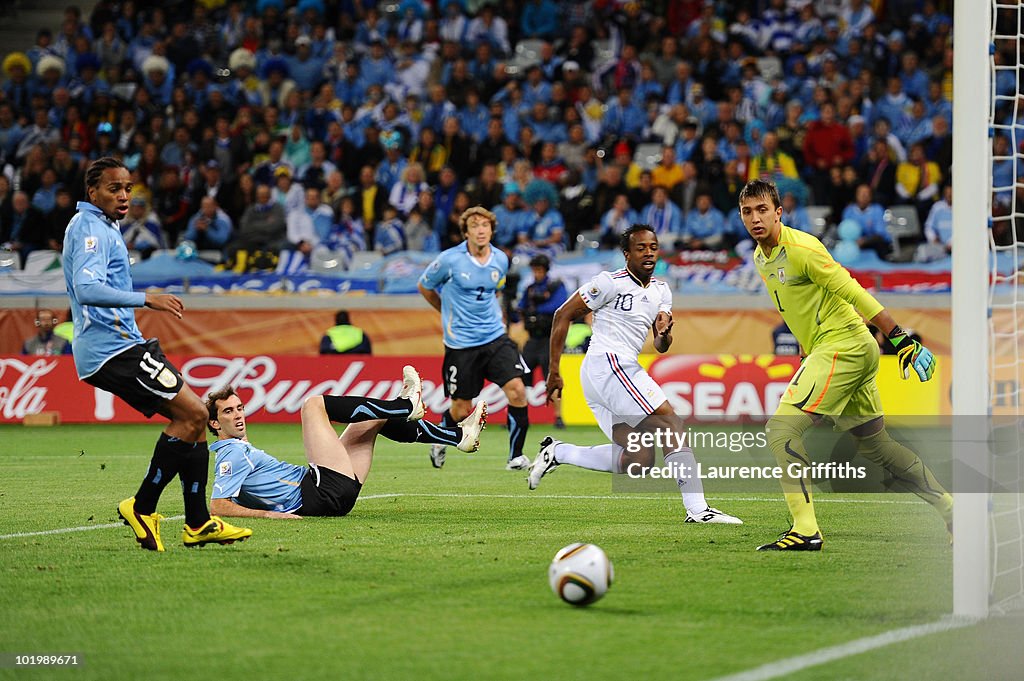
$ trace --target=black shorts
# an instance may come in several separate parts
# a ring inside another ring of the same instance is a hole
[[[480,395],[485,379],[501,386],[513,379],[523,377],[529,370],[516,345],[506,334],[490,342],[476,347],[460,349],[445,348],[442,374],[445,396],[457,399],[471,400]]]
[[[549,342],[547,338],[529,338],[524,346],[522,355],[525,361],[530,368],[529,375],[531,379],[530,383],[535,385],[534,373],[533,369],[539,368],[541,373],[540,380],[543,383],[546,379],[548,373],[550,356],[549,351]]]
[[[173,399],[185,385],[180,372],[164,355],[158,340],[155,338],[129,348],[111,358],[95,373],[83,380],[91,385],[114,394],[148,418],[159,412],[165,403]]]
[[[303,504],[295,513],[302,516],[344,516],[353,509],[363,484],[356,480],[326,467],[309,464],[308,470],[300,483]]]

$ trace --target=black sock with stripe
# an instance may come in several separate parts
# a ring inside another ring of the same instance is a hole
[[[409,443],[414,442],[435,444],[457,446],[462,438],[462,432],[460,428],[441,425],[422,420],[411,422],[391,418],[380,431],[380,435],[397,442],[404,442]]]
[[[528,407],[524,406],[520,407],[508,406],[509,452],[509,461],[523,454],[523,448],[529,426]]]
[[[452,428],[456,427],[458,422],[452,415],[450,409],[447,409],[442,415],[442,420],[441,424],[446,427]]]
[[[136,493],[134,507],[137,512],[143,515],[149,515],[155,512],[158,501],[164,489],[178,473],[186,455],[191,449],[191,443],[185,443],[162,433],[155,446],[154,451],[147,474]]]
[[[179,473],[182,486],[185,510],[186,524],[196,530],[210,520],[206,491],[209,474],[209,452],[207,443],[204,441],[196,443],[185,443],[190,447]]]
[[[384,400],[364,397],[324,395],[323,399],[327,415],[332,422],[343,423],[354,423],[372,420],[384,419],[407,418],[412,412],[412,400],[406,399]]]

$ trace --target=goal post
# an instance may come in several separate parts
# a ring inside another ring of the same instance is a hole
[[[969,478],[987,477],[988,470],[978,471],[979,447],[986,447],[987,437],[974,431],[983,427],[989,412],[989,381],[978,379],[989,375],[989,234],[991,179],[990,138],[992,102],[991,48],[994,36],[994,0],[975,2],[960,0],[954,4],[953,127],[953,231],[951,296],[954,474],[953,614],[965,617],[986,617],[989,609],[991,551],[989,537],[989,494],[979,491],[963,492],[970,487]]]

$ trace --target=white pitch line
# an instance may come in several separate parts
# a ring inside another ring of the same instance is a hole
[[[615,495],[544,495],[468,493],[383,493],[359,496],[359,500],[366,500],[407,497],[434,498],[497,499],[574,500],[645,500],[674,501],[678,497],[667,494],[659,496],[641,495],[626,493]],[[85,526],[6,534],[0,536],[0,540],[51,535],[120,527],[124,524],[119,522]],[[916,501],[843,499],[825,499],[817,498],[815,503],[849,503],[895,505],[911,504],[915,505],[921,503]],[[708,498],[717,501],[761,502],[778,503],[782,501],[779,497],[712,497]],[[185,518],[181,515],[167,518],[165,520],[177,520]]]
[[[934,634],[958,629],[976,624],[978,620],[967,618],[955,618],[949,617],[931,623],[906,627],[824,648],[804,654],[771,662],[749,670],[717,678],[711,681],[767,681],[791,675],[803,670],[898,643]]]
[[[0,535],[0,540],[7,539],[37,536],[53,535],[66,533],[81,532],[99,529],[109,529],[123,526],[123,522],[117,522],[87,526],[83,526],[67,528],[62,528],[40,531],[25,532],[2,535]],[[173,520],[184,519],[184,515],[169,517],[164,520]]]

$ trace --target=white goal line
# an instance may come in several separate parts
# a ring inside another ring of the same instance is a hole
[[[935,622],[901,628],[823,648],[804,654],[771,662],[742,672],[715,678],[710,681],[768,681],[789,676],[806,669],[885,647],[894,644],[934,634],[971,626],[978,623],[979,619],[962,617],[945,617]]]
[[[359,500],[384,499],[406,497],[449,498],[478,498],[511,499],[515,498],[545,500],[676,500],[678,496],[667,494],[658,496],[646,495],[638,495],[626,493],[614,495],[541,495],[470,493],[383,493],[359,496]],[[14,533],[0,535],[0,540],[52,535],[122,527],[124,522],[116,522],[93,525]],[[906,501],[882,499],[826,499],[816,498],[814,503],[850,503],[896,505],[918,505],[919,501]],[[782,500],[778,496],[764,497],[720,497],[708,496],[714,501],[768,502],[780,503]],[[185,519],[183,515],[164,518],[167,520],[178,520]]]

